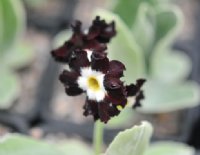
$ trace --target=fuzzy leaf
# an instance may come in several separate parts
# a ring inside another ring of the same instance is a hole
[[[161,5],[159,4],[164,5],[165,5],[171,1],[173,0],[144,0],[144,1],[149,3],[150,4],[154,6]]]
[[[30,44],[26,44],[26,42],[19,42],[19,44],[18,44],[11,49],[3,55],[5,56],[3,57],[2,57],[5,65],[10,67],[13,68],[17,69],[21,68],[25,66],[31,62],[33,58],[33,50],[34,50],[32,46]]]
[[[25,16],[23,8],[20,0],[14,1],[16,0],[1,0],[0,3],[0,10],[1,16],[0,14],[1,19],[0,24],[0,42],[1,54],[3,51],[4,53],[6,49],[10,48],[10,47],[14,42],[14,41],[18,40],[18,37],[22,34],[20,33],[24,30],[25,22]]]
[[[183,17],[181,12],[180,9],[177,8],[173,6],[167,5],[164,8],[163,6],[158,9],[156,17],[157,17],[157,27],[155,47],[154,47],[152,55],[150,58],[150,68],[151,74],[156,74],[155,71],[158,64],[160,60],[160,58],[165,57],[167,52],[169,52],[173,42],[174,42],[175,38],[180,30],[182,25],[183,25]]]
[[[138,126],[134,126],[133,128],[125,130],[126,131],[121,132],[117,135],[113,141],[109,146],[105,154],[106,155],[143,155],[149,143],[150,138],[153,130],[151,124],[150,124],[147,122],[143,122],[142,124]]]
[[[0,23],[0,47],[3,47],[3,27],[4,29],[3,25],[4,27],[3,22],[3,7],[1,3],[3,2],[1,0],[0,3],[0,20],[1,18]],[[3,49],[1,49],[0,54],[3,52]]]
[[[19,91],[20,87],[18,81],[18,80],[15,74],[12,73],[7,70],[3,69],[0,69],[0,109],[6,109],[10,107],[13,103],[13,102],[17,97],[19,95]]]
[[[56,148],[52,145],[36,140],[20,135],[15,134],[11,135],[6,136],[8,137],[4,137],[1,139],[0,146],[0,154],[5,155],[68,155],[66,154],[65,154],[60,150]]]
[[[72,141],[68,142],[68,140],[66,143],[62,143],[59,147],[61,151],[65,153],[65,155],[74,155],[72,154],[77,155],[93,155],[93,151],[87,146],[85,144],[78,141]]]
[[[187,108],[195,107],[195,106],[199,105],[200,97],[199,98],[200,90],[199,85],[194,82],[185,82],[173,84],[165,83],[157,81],[150,80],[146,80],[148,81],[145,85],[144,90],[145,96],[145,100],[143,100],[141,108],[138,108],[139,111],[146,113],[157,113],[168,112],[182,109]]]
[[[142,77],[145,73],[145,68],[144,55],[141,50],[141,49],[136,42],[130,31],[123,21],[116,15],[104,10],[97,10],[94,15],[99,15],[107,21],[111,21],[113,20],[116,22],[117,36],[113,38],[113,40],[109,43],[108,50],[108,57],[113,60],[118,60],[124,63],[127,69],[125,72],[125,76],[124,80],[128,83],[132,82],[139,77]]]
[[[147,55],[147,57],[152,48],[154,42],[155,36],[155,13],[152,7],[146,3],[141,3],[138,11],[135,23],[133,25],[132,29],[133,35],[135,38],[137,42],[145,52]]]
[[[126,24],[129,28],[131,28],[135,20],[138,9],[139,6],[142,0],[118,0],[117,4],[116,4],[114,9],[113,10],[114,13],[118,14],[121,18]]]
[[[182,51],[182,53],[179,51],[171,51],[170,53],[166,52],[165,55],[158,57],[153,72],[153,77],[156,79],[161,80],[165,82],[172,83],[177,83],[177,82],[185,80],[189,74],[191,70],[192,66],[191,61],[187,55],[185,55]]]
[[[150,147],[146,150],[145,155],[194,155],[195,153],[195,152],[194,148],[191,147],[185,144],[180,143],[176,142],[164,141],[159,141],[161,142],[156,142],[150,145]]]
[[[156,41],[161,42],[163,42],[163,40],[170,42],[170,43],[174,41],[175,38],[179,32],[182,26],[183,22],[183,17],[182,13],[179,8],[174,6],[175,5],[164,5],[166,6],[161,5],[156,8],[156,23],[157,27],[156,36]]]
[[[152,6],[156,6],[164,3],[164,6],[169,0],[110,0],[109,2],[108,0],[108,5],[112,7],[113,12],[120,16],[120,17],[126,24],[130,29],[135,22],[137,13],[139,8],[141,4],[142,3],[151,4]]]

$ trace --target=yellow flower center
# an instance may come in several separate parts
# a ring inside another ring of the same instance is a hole
[[[124,109],[123,108],[121,105],[117,105],[117,109],[120,111]]]
[[[93,90],[94,91],[96,91],[100,89],[100,86],[98,80],[94,77],[89,77],[88,80],[88,84],[89,88]]]

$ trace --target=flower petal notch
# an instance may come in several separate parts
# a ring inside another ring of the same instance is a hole
[[[89,29],[89,31],[87,37],[89,39],[95,39],[99,41],[100,42],[104,43],[108,43],[112,37],[114,37],[116,35],[115,24],[113,20],[112,22],[108,24],[104,21],[106,20],[101,20],[99,16],[95,16],[97,17],[93,20],[92,26]]]
[[[87,49],[95,51],[103,51],[107,49],[107,47],[105,43],[108,43],[116,34],[115,25],[114,21],[108,24],[104,21],[106,20],[101,20],[99,16],[98,15],[95,19],[94,21],[93,19],[92,26],[87,30],[89,32],[85,33],[86,31],[82,31],[82,24],[80,21],[76,21],[75,23],[71,25],[73,32],[73,33],[70,39],[64,43],[64,45],[56,49],[51,52],[55,60],[61,62],[68,63],[71,54],[74,50],[81,49]]]
[[[108,24],[98,16],[93,20],[91,27],[86,32],[81,30],[81,22],[77,21],[74,26],[72,24],[73,33],[72,37],[67,41],[66,41],[64,45],[57,49],[52,51],[52,55],[56,61],[67,63],[70,68],[62,72],[59,79],[63,84],[65,88],[66,94],[70,96],[75,96],[80,94],[85,93],[87,97],[83,108],[84,110],[83,114],[86,116],[92,115],[95,120],[99,120],[105,123],[109,121],[111,117],[117,116],[123,109],[127,104],[127,97],[135,97],[135,103],[132,105],[135,107],[140,106],[140,100],[144,98],[141,88],[145,80],[141,79],[137,80],[136,84],[131,84],[127,86],[125,84],[120,78],[124,75],[123,73],[126,69],[124,64],[117,60],[109,60],[106,51],[107,47],[106,43],[108,43],[116,34],[115,25],[114,21]]]

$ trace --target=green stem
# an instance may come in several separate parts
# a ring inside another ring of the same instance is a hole
[[[95,153],[95,155],[100,155],[101,151],[102,151],[103,137],[103,122],[102,124],[99,120],[95,122],[95,124],[93,136],[93,142]]]

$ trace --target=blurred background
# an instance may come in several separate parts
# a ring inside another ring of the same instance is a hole
[[[63,86],[58,80],[58,76],[65,66],[54,61],[51,56],[50,51],[55,48],[69,38],[70,24],[76,20],[81,20],[84,28],[87,28],[91,23],[97,8],[102,8],[111,12],[107,14],[101,10],[96,12],[108,19],[112,18],[113,13],[122,19],[116,22],[116,25],[125,24],[128,30],[134,34],[133,44],[138,44],[145,56],[142,59],[146,67],[146,72],[135,76],[136,73],[132,71],[125,73],[129,76],[128,80],[135,79],[139,76],[147,78],[147,85],[145,88],[145,96],[144,107],[135,112],[130,109],[126,109],[119,119],[114,119],[106,125],[104,137],[105,139],[105,144],[109,144],[115,135],[120,131],[133,125],[138,123],[142,120],[149,120],[153,125],[155,131],[152,140],[172,140],[186,143],[200,150],[200,96],[199,92],[200,74],[200,0],[173,0],[169,1],[165,0],[160,1],[152,0],[151,4],[144,0],[137,0],[129,5],[129,1],[89,0],[1,0],[0,3],[0,116],[0,135],[10,132],[16,132],[31,136],[38,139],[44,139],[58,142],[76,138],[81,140],[88,144],[92,143],[93,121],[91,117],[86,118],[82,115],[85,96],[70,97],[65,94]],[[121,56],[114,53],[120,44],[119,39],[111,42],[110,48],[111,52],[110,58],[116,59]],[[133,59],[122,58],[122,61],[129,66],[134,66]],[[124,30],[119,28],[119,37],[126,36]],[[131,53],[134,48],[130,49],[122,47],[120,48]],[[176,5],[176,8],[170,7],[166,7],[166,5]],[[170,50],[162,55],[160,51],[165,51]],[[132,6],[132,8],[127,8],[127,5]],[[127,16],[126,10],[130,11]],[[134,18],[133,22],[128,19]],[[156,56],[154,51],[158,51]]]

